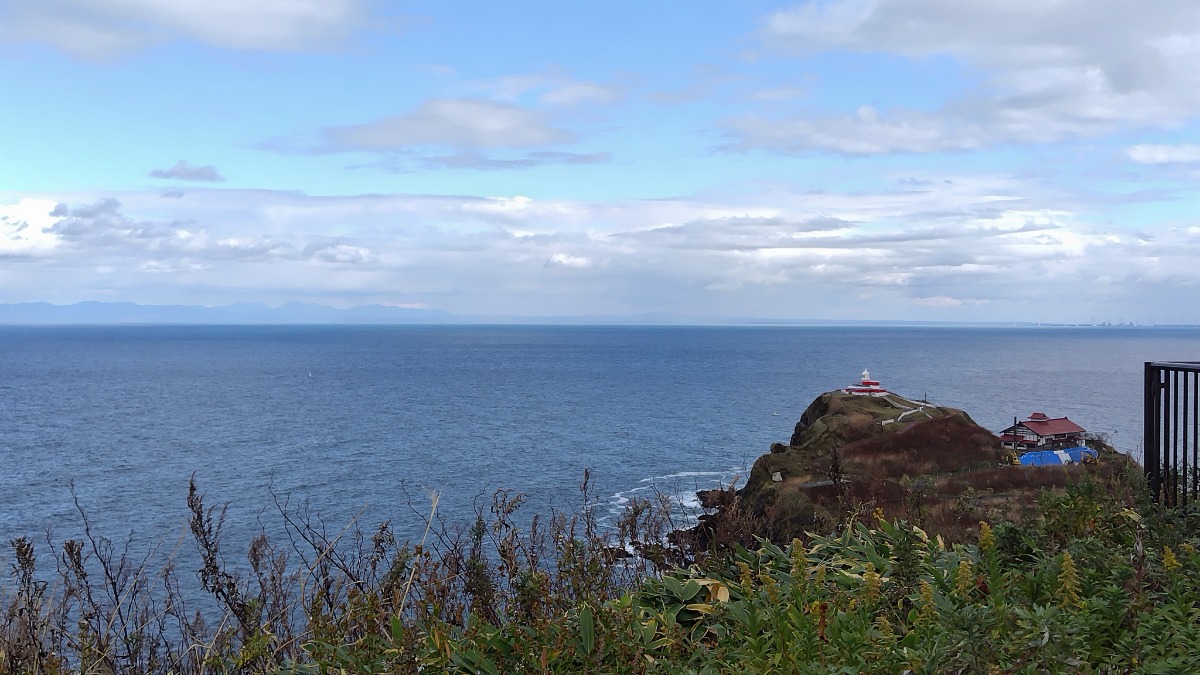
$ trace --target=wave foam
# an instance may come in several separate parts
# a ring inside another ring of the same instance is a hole
[[[607,507],[608,515],[598,518],[598,522],[609,524],[620,515],[634,497],[639,497],[638,493],[652,492],[656,495],[669,495],[668,502],[673,514],[684,527],[689,527],[695,524],[698,516],[703,510],[698,494],[701,490],[718,488],[736,482],[737,477],[745,474],[745,469],[740,467],[732,467],[722,470],[702,471],[698,470],[684,471],[640,479],[637,486],[614,493],[608,500],[602,500],[594,505],[600,508]],[[688,489],[682,489],[679,479],[694,479]]]

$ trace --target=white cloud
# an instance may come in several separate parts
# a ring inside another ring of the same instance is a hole
[[[751,99],[762,101],[787,101],[802,98],[808,94],[807,90],[801,88],[791,87],[778,87],[756,91],[751,94]]]
[[[871,115],[807,115],[788,118],[748,115],[729,121],[735,148],[780,148],[787,153],[819,150],[855,154],[964,150],[1010,143],[1034,143],[1100,135],[1127,128],[1173,128],[1195,117],[1200,107],[1200,72],[1192,66],[1200,56],[1200,5],[1186,0],[1164,0],[1152,9],[1122,0],[1062,0],[1055,2],[992,0],[965,3],[954,0],[831,0],[805,3],[767,16],[761,38],[778,52],[800,56],[828,50],[858,53],[888,53],[916,59],[949,55],[983,77],[983,86],[930,110],[896,107]]]
[[[45,43],[85,58],[104,58],[166,40],[188,39],[223,48],[276,51],[298,51],[324,47],[339,41],[364,22],[365,9],[359,0],[10,0],[0,6],[0,42],[19,43]]]
[[[591,267],[594,263],[589,258],[574,256],[563,253],[555,253],[546,261],[545,266],[550,267],[585,268]]]
[[[482,148],[520,148],[553,145],[572,140],[573,134],[551,125],[537,112],[511,104],[474,99],[433,99],[423,103],[411,112],[362,124],[337,127],[326,130],[326,136],[335,150],[389,151],[416,146],[442,146],[467,149]]]
[[[1200,163],[1200,145],[1190,144],[1138,144],[1126,149],[1130,160],[1142,164]]]
[[[558,151],[536,151],[508,157],[500,157],[486,156],[476,151],[462,151],[451,154],[420,157],[414,161],[423,168],[435,169],[505,170],[524,169],[554,164],[577,165],[606,163],[612,159],[609,153],[574,153]],[[414,162],[397,159],[389,159],[383,162],[355,166],[350,168],[364,168],[381,169],[401,173],[413,171]]]
[[[25,198],[16,203],[8,205],[0,204],[0,258],[12,255],[48,255],[59,244],[59,237],[50,230],[61,218],[50,214],[56,210],[56,202],[50,199],[32,198]]]
[[[590,82],[573,82],[550,90],[540,95],[538,100],[543,103],[554,105],[576,106],[581,105],[597,105],[610,103],[619,99],[621,95],[620,89],[610,86],[605,86]]]
[[[854,51],[880,51],[918,57],[940,54],[952,54],[977,65],[1007,69],[1042,68],[1048,65],[1098,67],[1107,81],[1112,82],[1117,90],[1145,85],[1163,72],[1162,55],[1167,52],[1178,54],[1195,49],[1194,36],[1200,28],[1200,7],[1188,0],[1161,0],[1152,12],[1123,0],[1059,0],[1053,3],[1036,0],[980,0],[966,4],[950,0],[827,0],[806,3],[770,15],[765,21],[763,37],[778,49],[793,52],[809,52],[827,49]]]
[[[149,177],[168,179],[209,182],[220,182],[225,179],[213,165],[197,166],[180,159],[174,166],[164,169],[155,169],[149,172]]]
[[[987,305],[989,301],[985,299],[965,298],[959,298],[942,295],[928,297],[915,298],[914,303],[920,305],[945,308],[948,307],[960,307],[964,305]]]
[[[303,251],[307,257],[326,263],[343,264],[359,264],[373,261],[375,257],[373,253],[369,248],[341,243],[333,243],[329,244],[311,244]]]
[[[757,116],[748,116],[727,121],[727,127],[741,139],[737,146],[742,148],[763,147],[779,152],[801,152],[815,150],[857,155],[906,152],[911,153],[974,150],[986,145],[995,137],[982,125],[937,118],[929,115],[903,111],[882,119],[870,106],[861,106],[854,115],[818,118],[768,119]]]
[[[567,74],[556,69],[541,73],[510,75],[494,78],[471,80],[460,83],[455,89],[470,96],[482,95],[487,98],[512,103],[536,97],[536,101],[542,104],[557,106],[602,105],[617,101],[624,95],[626,86],[619,84],[606,84],[574,79]]]

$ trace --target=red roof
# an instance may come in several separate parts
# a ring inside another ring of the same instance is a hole
[[[1030,420],[1019,423],[1034,432],[1040,436],[1046,436],[1077,433],[1085,433],[1084,429],[1065,417],[1040,420]]]
[[[1011,433],[1002,433],[998,438],[1003,442],[1010,442],[1017,441],[1023,443],[1033,443],[1033,441],[1022,436],[1018,436]]]

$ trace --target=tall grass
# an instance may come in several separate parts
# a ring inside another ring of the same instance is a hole
[[[295,507],[272,493],[284,526],[284,538],[274,541],[260,533],[237,555],[224,536],[225,507],[208,504],[193,478],[186,498],[190,539],[163,551],[161,543],[143,551],[94,533],[88,513],[75,501],[83,522],[83,537],[60,542],[19,537],[8,542],[13,556],[8,576],[0,586],[0,673],[168,673],[257,672],[293,668],[388,644],[396,668],[416,667],[414,652],[397,646],[405,627],[435,623],[458,630],[473,621],[538,623],[548,621],[580,603],[605,604],[671,566],[691,562],[679,547],[666,546],[667,534],[680,527],[671,495],[631,500],[612,529],[598,526],[588,476],[585,471],[578,510],[524,516],[525,494],[498,490],[469,523],[447,523],[431,501],[421,542],[398,541],[390,522],[367,529],[356,518],[334,531],[304,505]],[[177,565],[180,544],[194,548],[199,567],[182,571]]]

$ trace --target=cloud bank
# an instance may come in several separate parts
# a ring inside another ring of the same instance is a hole
[[[1017,143],[1042,143],[1098,136],[1122,129],[1172,129],[1193,118],[1200,105],[1200,72],[1192,65],[1200,59],[1200,5],[1184,0],[1165,0],[1152,10],[1121,0],[1066,0],[1051,3],[990,0],[966,3],[949,0],[829,0],[805,3],[768,15],[758,34],[764,45],[775,53],[802,59],[817,53],[886,54],[913,60],[949,58],[961,64],[981,84],[951,97],[933,109],[898,106],[880,109],[865,100],[853,113],[788,115],[745,114],[726,121],[734,150],[758,148],[787,153],[826,152],[855,155],[965,151]]]
[[[365,6],[357,0],[266,0],[251,2],[240,0],[8,0],[0,5],[0,43],[47,43],[77,56],[88,59],[105,59],[170,40],[186,39],[226,49],[269,51],[296,51],[318,49],[338,43],[364,22]]]
[[[130,298],[216,304],[240,296],[280,302],[297,299],[340,305],[374,302],[415,303],[466,314],[602,314],[668,311],[717,316],[974,320],[988,317],[1073,321],[1136,316],[1149,296],[1189,298],[1200,282],[1200,228],[1181,227],[1148,234],[1094,223],[1082,214],[1100,205],[1064,193],[1035,198],[1022,180],[1009,177],[957,175],[952,180],[898,181],[895,188],[867,193],[791,193],[717,199],[702,197],[612,202],[406,195],[310,196],[297,193],[237,190],[194,190],[165,206],[158,195],[135,193],[67,203],[21,201],[3,212],[5,251],[40,263],[9,268],[8,277],[42,285],[54,300]],[[38,234],[30,236],[29,215],[41,209]],[[1057,307],[1055,317],[1031,311],[1030,307]],[[100,296],[78,297],[79,288],[100,289]],[[0,301],[23,300],[10,290]]]

